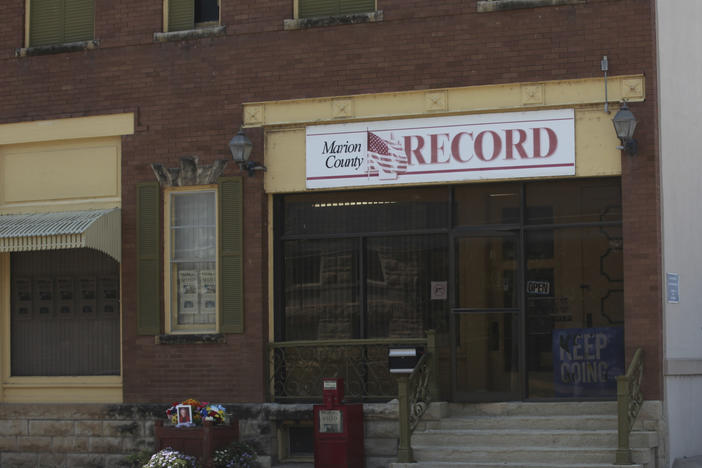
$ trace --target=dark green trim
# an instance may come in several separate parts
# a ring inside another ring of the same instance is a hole
[[[161,263],[160,254],[160,185],[156,182],[137,184],[137,314],[137,333],[141,335],[156,335],[161,333],[161,320],[160,293],[161,287],[160,267]]]
[[[191,30],[195,28],[194,15],[194,0],[169,0],[168,5],[168,31],[178,31]]]
[[[219,295],[220,331],[224,333],[244,333],[243,287],[243,250],[242,246],[243,234],[243,194],[241,177],[229,177],[219,179],[219,221]]]
[[[95,11],[94,0],[31,0],[30,5],[29,20],[30,26],[28,46],[32,47],[94,40],[94,23]]]

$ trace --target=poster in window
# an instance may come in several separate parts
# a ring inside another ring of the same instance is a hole
[[[79,315],[84,317],[89,316],[93,316],[96,314],[97,304],[96,298],[97,292],[96,278],[92,277],[83,277],[79,279]]]
[[[100,289],[101,311],[104,316],[112,316],[116,315],[119,309],[118,304],[118,283],[116,277],[104,277],[100,279]]]
[[[195,314],[199,313],[198,294],[198,276],[197,271],[191,270],[182,270],[178,272],[179,294],[179,314]]]
[[[72,277],[58,277],[56,280],[57,300],[58,298],[57,304],[58,316],[62,318],[68,318],[72,317],[74,308],[74,282]]]
[[[200,309],[202,313],[216,313],[216,275],[215,270],[204,270],[200,272],[200,284],[201,302]]]
[[[54,303],[53,298],[53,282],[51,278],[37,278],[34,283],[35,289],[37,310],[40,318],[49,318],[53,316],[53,307]]]
[[[616,377],[625,373],[624,358],[624,332],[623,327],[602,327],[600,328],[583,328],[555,329],[552,333],[552,347],[555,395],[561,397],[612,397],[616,395],[617,387]]]
[[[20,278],[22,277],[14,279],[13,289],[15,301],[14,302],[14,306],[15,318],[30,320],[32,317],[33,302],[32,295],[32,282],[30,278]]]

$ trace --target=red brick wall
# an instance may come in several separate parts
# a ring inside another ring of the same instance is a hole
[[[600,76],[600,59],[608,55],[611,75],[646,74],[646,102],[630,106],[640,120],[638,156],[622,155],[624,216],[627,341],[628,356],[638,345],[646,348],[646,398],[661,398],[661,291],[655,64],[652,0],[592,0],[577,6],[549,7],[477,14],[475,0],[377,0],[384,13],[383,22],[283,32],[283,19],[292,17],[292,0],[222,0],[222,24],[227,25],[227,36],[177,42],[153,43],[153,33],[162,30],[161,2],[96,0],[96,38],[102,43],[98,50],[15,59],[15,48],[23,46],[24,0],[3,0],[0,40],[0,123],[131,111],[138,113],[138,132],[123,139],[123,249],[124,384],[126,401],[160,402],[192,396],[220,401],[262,401],[265,397],[263,369],[267,323],[266,207],[260,174],[245,178],[245,223],[246,334],[226,336],[227,344],[195,345],[155,345],[153,338],[135,336],[135,182],[155,180],[148,165],[155,161],[174,168],[181,156],[198,155],[204,165],[229,156],[227,144],[241,122],[241,102]],[[263,160],[261,131],[249,133],[255,145],[253,160]],[[231,162],[224,175],[238,174],[238,168]]]

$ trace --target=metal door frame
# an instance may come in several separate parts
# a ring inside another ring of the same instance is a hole
[[[506,401],[525,399],[526,391],[525,323],[524,290],[521,286],[523,282],[524,268],[523,250],[524,232],[521,226],[510,226],[503,229],[488,229],[482,228],[462,230],[455,230],[451,233],[449,243],[449,274],[451,294],[449,316],[449,330],[451,369],[451,393],[452,401],[465,402]],[[472,313],[493,313],[516,314],[517,342],[518,389],[513,392],[460,392],[457,388],[457,361],[456,340],[457,326],[456,315]],[[468,237],[478,238],[482,237],[513,238],[515,243],[516,281],[514,287],[518,306],[512,308],[457,308],[458,289],[457,284],[457,243],[460,239]]]

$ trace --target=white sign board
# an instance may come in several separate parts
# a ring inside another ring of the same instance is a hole
[[[512,113],[485,114],[313,126],[306,127],[306,188],[324,188],[489,179],[497,179],[575,175],[574,109],[563,109]]]

